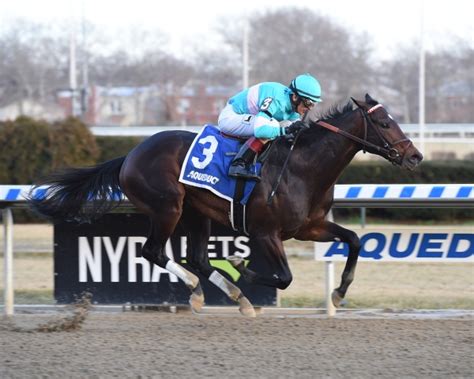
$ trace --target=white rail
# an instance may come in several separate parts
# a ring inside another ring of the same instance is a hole
[[[13,223],[12,212],[10,208],[6,208],[2,210],[2,214],[4,227],[4,288],[5,316],[12,316],[14,312],[14,298],[13,275]]]
[[[474,207],[474,184],[393,184],[381,185],[375,184],[343,185],[336,185],[334,195],[334,205],[337,207],[396,207],[400,208],[407,207]],[[12,207],[22,206],[26,205],[25,197],[32,188],[28,185],[0,185],[0,205]],[[33,196],[37,197],[41,197],[45,195],[46,188],[39,188],[34,191]]]

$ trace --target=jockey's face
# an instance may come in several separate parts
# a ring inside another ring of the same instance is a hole
[[[292,96],[293,103],[296,104],[296,112],[302,116],[309,110],[313,108],[316,104],[310,100],[305,98],[301,98],[294,94]]]

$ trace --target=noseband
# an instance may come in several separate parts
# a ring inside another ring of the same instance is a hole
[[[362,113],[364,124],[364,138],[362,139],[335,126],[323,121],[318,121],[315,123],[331,131],[342,135],[362,145],[363,147],[363,151],[366,152],[367,148],[375,150],[385,156],[388,160],[394,164],[401,164],[401,155],[395,146],[403,142],[413,143],[408,138],[404,138],[391,143],[386,140],[381,133],[377,125],[374,125],[374,121],[368,116],[377,109],[384,106],[378,104],[366,111],[360,108],[358,108]],[[372,143],[367,140],[368,136],[368,124],[372,127],[382,143],[382,146],[377,145]]]
[[[372,126],[372,128],[375,132],[382,143],[383,148],[377,149],[379,151],[385,154],[390,161],[395,164],[397,159],[401,158],[401,153],[394,147],[397,145],[404,142],[409,142],[409,147],[412,143],[411,140],[407,138],[403,138],[392,143],[389,143],[380,131],[376,124],[374,126],[374,121],[370,118],[370,114],[374,112],[377,108],[383,108],[383,104],[378,104],[370,108],[366,113],[362,108],[358,108],[362,113],[364,121],[364,140],[367,144],[368,125]],[[366,152],[364,147],[363,151]]]

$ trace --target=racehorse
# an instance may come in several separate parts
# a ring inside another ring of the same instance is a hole
[[[352,99],[356,106],[351,103],[331,109],[320,120],[307,122],[308,128],[300,132],[292,141],[284,138],[275,140],[262,169],[262,179],[256,186],[247,205],[247,231],[265,257],[272,275],[257,273],[244,266],[241,258],[234,256],[228,259],[246,280],[252,283],[286,289],[292,280],[282,241],[292,238],[307,241],[341,241],[348,244],[349,252],[340,284],[332,293],[332,300],[335,306],[339,306],[353,280],[361,243],[356,233],[325,219],[332,205],[335,182],[358,151],[363,150],[383,157],[393,164],[412,170],[421,162],[422,156],[384,107],[367,94],[364,101]],[[48,185],[46,196],[36,199],[30,196],[30,205],[36,212],[55,221],[73,220],[85,222],[99,217],[118,204],[110,201],[120,190],[139,211],[149,216],[151,222],[149,235],[142,249],[142,256],[151,262],[169,270],[179,277],[191,290],[190,304],[194,311],[199,312],[204,302],[202,288],[196,275],[168,258],[164,250],[165,244],[179,222],[188,236],[187,264],[215,284],[240,306],[241,314],[255,316],[253,306],[238,288],[210,265],[207,252],[211,220],[230,226],[230,203],[207,190],[189,186],[178,181],[183,160],[196,134],[183,131],[168,131],[158,133],[145,140],[125,156],[92,167],[67,169],[53,174],[35,185]],[[279,185],[272,201],[267,201],[278,178]]]

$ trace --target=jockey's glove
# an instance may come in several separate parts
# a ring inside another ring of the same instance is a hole
[[[304,122],[300,120],[299,120],[297,121],[296,121],[287,127],[283,128],[285,129],[285,134],[287,135],[292,134],[290,135],[295,135],[299,133],[301,131],[309,128],[309,125],[308,125]]]

